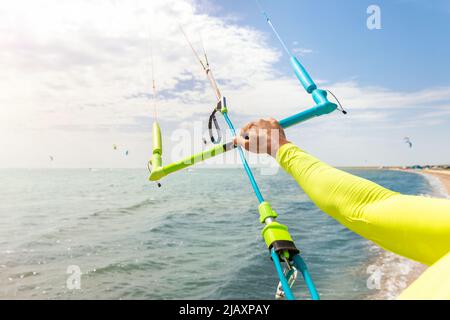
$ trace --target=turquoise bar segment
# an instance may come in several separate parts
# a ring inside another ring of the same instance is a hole
[[[294,70],[296,76],[303,86],[307,92],[311,94],[317,87],[316,85],[306,70],[298,60],[296,57],[292,56],[290,58],[290,62]]]
[[[319,116],[333,112],[337,108],[336,104],[329,102],[325,102],[327,103],[321,104],[316,106],[286,118],[281,120],[280,123],[281,127],[286,128],[290,127],[301,122],[303,122],[317,116]]]

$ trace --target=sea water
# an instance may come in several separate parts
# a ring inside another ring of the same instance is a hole
[[[181,172],[163,180],[161,189],[147,180],[147,171],[137,169],[2,169],[0,176],[0,299],[67,299],[273,299],[278,281],[275,270],[260,234],[262,227],[258,220],[257,201],[242,169],[197,169]],[[362,299],[374,297],[392,298],[399,285],[371,286],[367,282],[378,265],[388,271],[386,264],[399,262],[368,241],[353,233],[319,210],[300,189],[294,180],[281,170],[275,175],[266,176],[254,171],[264,195],[278,213],[280,222],[287,225],[309,268],[322,299]],[[433,188],[425,177],[411,173],[383,170],[348,170],[354,174],[372,180],[384,186],[406,194],[433,194]],[[298,298],[308,298],[303,282],[298,280],[293,291]],[[388,279],[391,275],[387,273],[382,276]]]

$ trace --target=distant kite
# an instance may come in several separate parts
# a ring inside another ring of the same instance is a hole
[[[49,156],[50,161],[53,161],[54,159],[54,157],[53,156]]]
[[[409,137],[404,137],[404,142],[409,145],[409,148],[412,148],[412,142],[411,142]]]
[[[129,152],[130,151],[126,150],[125,155],[128,156]]]

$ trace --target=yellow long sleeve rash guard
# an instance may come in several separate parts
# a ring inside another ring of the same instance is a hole
[[[320,209],[354,232],[388,250],[403,256],[423,263],[430,266],[416,281],[401,294],[399,298],[410,299],[450,299],[450,200],[416,196],[403,195],[380,186],[375,183],[334,168],[322,162],[291,143],[281,146],[277,154],[277,160],[280,164],[298,183],[305,192]]]

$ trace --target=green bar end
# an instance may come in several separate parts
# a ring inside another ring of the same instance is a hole
[[[275,219],[276,218],[278,217],[277,213],[273,210],[268,202],[264,201],[258,207],[259,212],[260,216],[260,223],[265,223],[265,220],[270,217]]]

